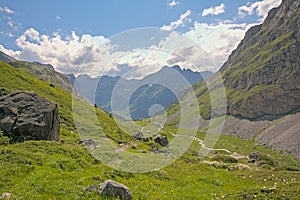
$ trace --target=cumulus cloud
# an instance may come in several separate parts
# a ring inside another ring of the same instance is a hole
[[[63,39],[59,33],[55,33],[51,36],[40,34],[37,30],[30,28],[23,33],[20,37],[16,39],[16,44],[20,49],[20,51],[16,51],[6,50],[2,45],[2,50],[9,55],[21,60],[36,61],[53,64],[57,70],[63,73],[68,73],[72,72],[76,74],[78,72],[91,74],[91,76],[95,76],[105,69],[108,63],[107,59],[112,59],[112,54],[110,53],[113,47],[110,43],[110,40],[102,36],[93,36],[86,34],[78,37],[75,32]],[[104,55],[110,55],[108,56],[102,56]]]
[[[282,0],[264,0],[262,1],[258,1],[253,3],[249,3],[249,2],[245,5],[242,6],[238,8],[238,13],[240,17],[244,17],[247,15],[252,15],[255,13],[262,18],[263,21],[266,17],[268,12],[271,8],[279,6]]]
[[[223,22],[216,24],[211,24],[195,22],[193,28],[184,35],[188,37],[195,41],[202,49],[208,53],[215,64],[216,68],[215,70],[219,68],[224,63],[231,52],[233,50],[237,47],[238,44],[244,36],[245,32],[255,24],[239,24],[227,23]]]
[[[189,17],[191,14],[192,13],[191,10],[187,10],[185,13],[181,14],[178,20],[172,22],[168,25],[164,25],[164,26],[160,28],[163,30],[169,30],[167,31],[173,30],[179,27],[180,26],[186,26],[184,25],[192,20]]]
[[[217,71],[243,37],[245,33],[253,24],[236,24],[226,21],[215,24],[211,24],[195,22],[188,32],[182,34],[172,31],[168,32],[161,30],[159,32],[166,32],[162,38],[158,33],[160,39],[141,48],[137,46],[133,49],[121,49],[122,44],[117,43],[113,39],[109,39],[102,36],[94,36],[87,34],[79,36],[73,31],[68,37],[63,37],[57,32],[52,35],[48,35],[42,34],[33,28],[26,30],[21,36],[16,39],[16,45],[21,49],[18,51],[7,50],[1,45],[0,50],[20,60],[37,61],[54,65],[57,70],[63,73],[70,73],[79,74],[86,73],[94,77],[104,73],[119,75],[130,70],[129,78],[139,78],[155,72],[165,65],[177,65],[199,71],[211,70],[212,71]],[[126,43],[131,40],[126,36]],[[151,39],[156,40],[156,38],[151,36]],[[136,37],[131,39],[135,41]]]
[[[6,7],[0,7],[0,12],[3,12],[7,14],[13,14],[16,12],[11,9],[5,6]]]
[[[166,4],[170,7],[171,7],[175,6],[179,4],[180,3],[175,1],[177,0],[173,0],[169,2]]]
[[[202,15],[202,16],[213,15],[218,15],[224,13],[225,13],[225,6],[223,3],[218,6],[208,8],[203,10]]]
[[[9,55],[14,58],[18,58],[21,54],[21,51],[15,51],[6,49],[5,47],[0,44],[0,51],[4,52],[5,54]]]

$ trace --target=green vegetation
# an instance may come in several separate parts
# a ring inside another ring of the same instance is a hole
[[[43,82],[20,68],[16,69],[5,63],[0,62],[0,94],[4,95],[12,91],[23,90],[33,91],[57,103],[59,108],[59,113],[61,121],[61,138],[63,142],[43,141],[27,141],[23,143],[8,144],[6,137],[0,136],[0,194],[6,192],[12,193],[12,199],[102,199],[96,193],[84,192],[82,189],[95,183],[100,183],[108,179],[120,182],[128,186],[134,194],[134,199],[242,199],[246,198],[253,199],[299,199],[300,189],[300,162],[292,156],[258,146],[252,141],[246,141],[236,138],[222,135],[214,148],[225,148],[240,155],[246,156],[253,152],[260,152],[262,165],[255,163],[247,163],[246,157],[236,158],[223,151],[212,151],[204,161],[199,158],[199,151],[201,146],[198,142],[194,141],[187,151],[179,159],[168,166],[153,172],[137,174],[122,172],[111,168],[103,164],[91,156],[81,143],[77,131],[81,127],[75,127],[73,120],[72,103],[72,98],[69,93],[58,87],[51,87],[49,83]],[[132,137],[118,127],[112,117],[102,110],[96,109],[97,118],[103,134],[117,142],[130,144]],[[133,141],[137,144],[136,150],[129,146],[127,151],[138,153],[141,149],[148,152],[153,147],[160,147],[152,142]],[[93,106],[77,97],[74,102],[81,102],[79,109],[83,112],[90,110],[96,110]],[[173,137],[170,133],[177,133],[177,127],[169,125],[161,130],[171,141]],[[96,125],[86,119],[84,123],[89,124],[89,130],[96,129]],[[179,107],[174,104],[169,114],[178,112]],[[142,126],[147,126],[149,120],[135,122]],[[205,133],[198,133],[197,138],[205,139]]]

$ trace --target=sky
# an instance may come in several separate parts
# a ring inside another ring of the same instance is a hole
[[[0,0],[0,50],[7,54],[20,60],[33,61],[52,64],[58,72],[80,74],[85,73],[94,77],[104,73],[116,75],[126,72],[132,72],[130,76],[139,78],[158,70],[165,65],[171,66],[177,64],[184,68],[189,68],[199,71],[217,71],[240,42],[247,30],[252,26],[262,23],[270,9],[280,5],[281,0],[214,0],[210,1],[202,0],[79,0],[28,0],[24,1],[16,0]]]

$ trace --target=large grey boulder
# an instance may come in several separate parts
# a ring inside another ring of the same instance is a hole
[[[58,109],[56,104],[32,92],[25,92],[15,92],[0,98],[0,128],[6,136],[10,137],[13,141],[36,140],[53,140],[60,141],[60,130],[59,123]]]
[[[108,180],[101,184],[100,183],[99,189],[98,191],[99,195],[104,195],[108,197],[118,198],[124,200],[131,200],[133,195],[132,193],[126,186],[122,184],[111,180]]]

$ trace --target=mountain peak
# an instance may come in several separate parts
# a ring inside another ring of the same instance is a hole
[[[173,69],[177,71],[182,71],[181,67],[179,65],[175,65],[171,67]]]

